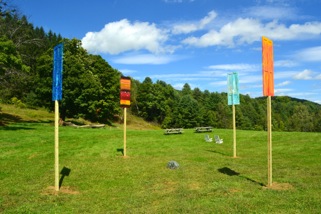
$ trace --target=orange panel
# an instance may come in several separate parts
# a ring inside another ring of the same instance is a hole
[[[263,96],[274,96],[274,75],[273,56],[273,41],[265,37],[262,37],[262,66],[263,86]]]
[[[120,104],[122,107],[127,107],[128,106],[129,108],[130,104],[130,100],[122,100],[121,99]]]
[[[130,78],[128,78],[122,77],[120,81],[120,89],[122,90],[126,90],[130,91],[131,87],[131,82]]]

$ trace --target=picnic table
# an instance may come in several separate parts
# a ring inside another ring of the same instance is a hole
[[[168,135],[169,134],[182,134],[183,132],[183,128],[168,128],[170,129],[165,129],[164,134]]]
[[[196,127],[195,130],[195,132],[199,133],[206,132],[212,132],[212,129],[214,128],[210,127]]]

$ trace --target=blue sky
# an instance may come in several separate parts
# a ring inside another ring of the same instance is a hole
[[[47,31],[51,30],[56,33],[60,33],[63,37],[80,39],[84,48],[90,53],[100,55],[114,68],[142,82],[146,77],[150,77],[153,81],[162,80],[179,90],[186,82],[193,88],[197,87],[203,91],[208,90],[212,92],[227,92],[227,73],[238,72],[240,85],[240,93],[256,97],[262,96],[262,58],[261,37],[265,36],[274,41],[274,80],[276,96],[284,95],[316,102],[321,104],[321,0],[165,0],[24,0],[11,0],[29,20],[35,26],[42,26]]]

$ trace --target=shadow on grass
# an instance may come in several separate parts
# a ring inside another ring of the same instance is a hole
[[[61,177],[59,181],[59,188],[61,188],[63,181],[65,177],[65,176],[69,176],[69,175],[71,171],[72,170],[66,167],[63,167],[63,168],[60,173],[61,175]]]
[[[226,154],[225,153],[213,150],[207,150],[205,151],[211,152],[225,156],[230,156]]]
[[[1,125],[5,125],[9,123],[16,122],[14,123],[19,122],[23,122],[22,118],[18,116],[5,113],[0,113],[0,115]]]
[[[26,127],[20,124],[19,123],[51,123],[54,121],[52,120],[36,120],[38,121],[31,120],[27,120],[23,119],[19,116],[14,115],[5,113],[0,113],[0,130],[9,130],[13,131],[18,130],[30,130],[35,128]],[[17,123],[20,125],[15,125],[13,124],[18,124]]]
[[[229,176],[238,176],[247,180],[254,183],[259,185],[262,186],[266,186],[263,183],[259,182],[256,181],[247,177],[240,175],[240,173],[233,170],[227,167],[223,167],[223,168],[218,169],[219,172],[225,174]]]
[[[225,174],[229,176],[233,176],[237,175],[237,176],[241,174],[227,167],[223,167],[223,168],[218,169],[219,172]]]
[[[123,156],[124,154],[124,149],[123,148],[119,148],[118,147],[117,152],[121,152]]]
[[[34,130],[35,128],[26,127],[20,126],[0,126],[0,130],[12,131],[23,130]]]

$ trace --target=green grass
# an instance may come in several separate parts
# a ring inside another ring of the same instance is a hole
[[[16,122],[0,128],[0,213],[320,213],[321,207],[321,138],[319,133],[273,132],[273,180],[275,189],[264,187],[267,183],[267,133],[258,131],[237,131],[237,158],[233,158],[232,130],[215,130],[211,135],[218,134],[225,141],[221,145],[204,142],[204,134],[197,134],[187,129],[182,135],[164,135],[162,130],[138,130],[128,129],[127,134],[127,152],[128,158],[124,158],[119,150],[123,148],[123,132],[121,127],[108,127],[101,129],[79,129],[71,127],[60,127],[60,170],[64,167],[71,169],[70,175],[65,177],[58,195],[51,189],[54,185],[54,126],[50,123],[38,123]],[[167,169],[166,165],[171,159],[180,163],[180,168],[176,170]]]

